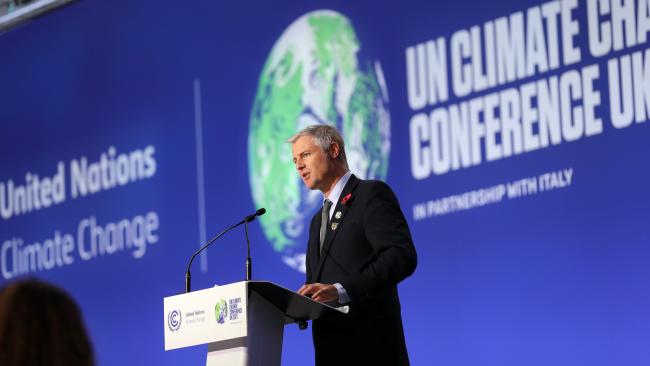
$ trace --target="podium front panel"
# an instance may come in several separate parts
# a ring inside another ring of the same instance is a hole
[[[164,298],[164,307],[165,350],[169,350],[191,346],[239,338],[247,336],[247,291],[246,282],[238,282],[228,285],[220,286]]]

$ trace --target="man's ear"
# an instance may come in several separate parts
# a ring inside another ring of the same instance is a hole
[[[332,143],[331,143],[329,152],[332,159],[332,160],[336,160],[338,157],[340,153],[340,148],[338,144],[334,142]]]

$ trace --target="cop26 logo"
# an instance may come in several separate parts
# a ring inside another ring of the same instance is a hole
[[[182,316],[180,311],[178,310],[173,310],[168,313],[167,322],[169,328],[172,332],[176,331],[180,328],[182,320]]]
[[[218,324],[224,324],[228,313],[227,305],[226,300],[222,299],[216,303],[215,308],[215,317],[217,321]]]

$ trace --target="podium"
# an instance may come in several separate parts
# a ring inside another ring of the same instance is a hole
[[[326,316],[345,316],[346,308],[335,308],[313,300],[270,282],[262,281],[244,281],[164,298],[165,351],[204,344],[208,344],[207,366],[230,365],[280,365],[284,325],[292,323],[307,324],[304,322]]]

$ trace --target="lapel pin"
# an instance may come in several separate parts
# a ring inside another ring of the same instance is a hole
[[[339,223],[335,222],[331,224],[331,228],[332,230],[336,230],[338,226],[338,224]]]
[[[337,211],[335,214],[335,218],[338,219],[339,219],[343,216],[342,215],[341,211]]]

